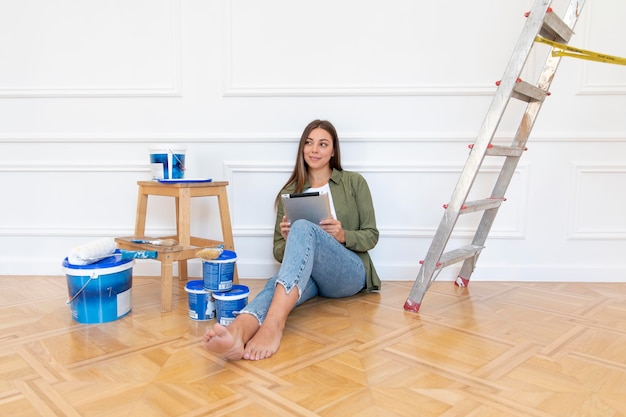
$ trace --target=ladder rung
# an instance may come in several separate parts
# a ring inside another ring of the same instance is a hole
[[[439,269],[460,262],[477,255],[485,246],[479,246],[469,245],[444,253],[436,267]]]
[[[544,18],[544,23],[539,33],[543,37],[547,39],[562,43],[568,43],[574,32],[568,25],[561,20],[556,13],[548,12]]]
[[[517,157],[521,156],[523,152],[527,150],[527,147],[520,147],[502,146],[494,145],[490,143],[486,150],[485,155],[496,156],[506,156]],[[467,146],[472,150],[475,144],[471,144]]]
[[[500,206],[502,202],[507,200],[503,198],[490,197],[490,198],[472,201],[467,202],[463,204],[458,214],[465,214],[483,210],[486,210],[496,208]],[[444,203],[443,208],[448,209],[449,205]]]
[[[492,156],[521,156],[526,149],[528,148],[504,146],[499,146],[493,145],[488,148],[485,154]]]
[[[524,81],[520,81],[515,84],[513,92],[511,96],[525,102],[538,101],[542,101],[546,98],[547,92],[531,84]]]
[[[496,208],[500,207],[501,203],[506,200],[503,198],[487,198],[473,201],[469,201],[464,204],[459,214],[465,214],[485,210]]]

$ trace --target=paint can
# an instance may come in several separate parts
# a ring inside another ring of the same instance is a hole
[[[226,326],[230,324],[235,319],[235,315],[248,304],[249,289],[247,286],[241,285],[233,285],[229,291],[216,292],[212,293],[215,300],[216,312],[216,318],[219,324]]]
[[[211,291],[226,291],[231,289],[233,285],[234,273],[237,256],[235,252],[227,250],[224,250],[218,258],[211,260],[202,259],[202,263],[204,287]]]
[[[71,264],[66,257],[63,264],[66,275],[69,296],[68,303],[71,308],[72,318],[77,322],[87,324],[110,322],[124,317],[131,311],[132,293],[132,267],[135,261],[131,259],[123,259],[117,256],[110,256],[92,264],[84,265],[77,265]]]
[[[186,148],[182,146],[164,146],[150,148],[150,162],[152,179],[180,179],[184,178],[185,166],[185,156]]]
[[[214,319],[216,315],[215,301],[210,291],[204,288],[203,280],[195,280],[187,282],[185,289],[188,294],[189,316],[192,320],[202,321]]]

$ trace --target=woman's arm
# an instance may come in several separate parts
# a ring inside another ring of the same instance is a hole
[[[286,241],[281,232],[281,228],[280,224],[284,216],[284,209],[282,203],[279,198],[277,209],[275,224],[273,243],[273,256],[278,262],[282,262],[283,257],[285,249]]]
[[[371,193],[368,184],[362,175],[356,175],[352,175],[350,183],[352,191],[352,195],[347,198],[348,209],[346,221],[342,221],[344,229],[345,243],[346,247],[356,252],[365,252],[375,247],[379,238],[379,232],[377,228],[374,208]]]

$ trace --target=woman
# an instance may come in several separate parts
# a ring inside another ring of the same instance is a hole
[[[242,359],[257,360],[270,357],[278,350],[288,315],[292,309],[317,295],[332,298],[351,296],[363,290],[370,291],[380,289],[380,281],[367,251],[375,246],[379,237],[370,190],[364,178],[359,173],[344,171],[341,166],[339,143],[335,127],[329,121],[315,120],[306,127],[301,138],[293,173],[276,198],[277,213],[274,236],[274,257],[282,264],[277,274],[267,282],[265,287],[236,317],[227,327],[217,324],[204,335],[206,349],[231,360]],[[297,220],[290,224],[285,216],[280,197],[283,193],[297,193],[310,190],[329,190],[333,217],[316,224],[306,220]]]

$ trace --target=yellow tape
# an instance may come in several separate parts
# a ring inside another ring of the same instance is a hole
[[[626,65],[626,58],[617,57],[572,47],[546,39],[538,35],[535,39],[536,42],[547,44],[555,48],[552,52],[552,56],[561,56],[570,57],[593,61],[621,65]]]

